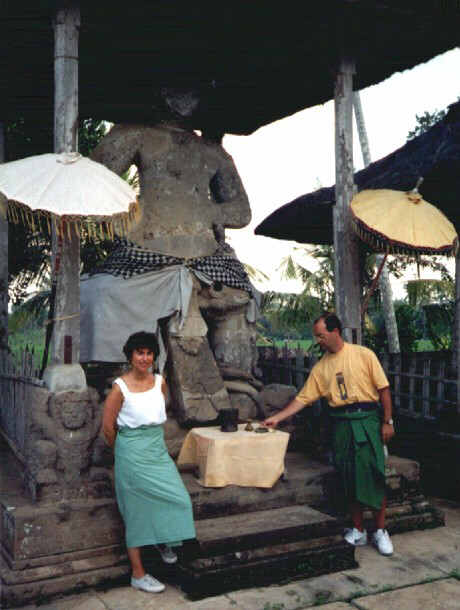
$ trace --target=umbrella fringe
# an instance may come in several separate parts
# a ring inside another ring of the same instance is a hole
[[[133,202],[130,206],[128,211],[111,216],[85,217],[76,215],[61,217],[44,210],[33,210],[21,203],[13,200],[8,200],[7,207],[7,220],[15,224],[22,224],[27,227],[34,233],[41,232],[50,236],[53,228],[60,238],[72,239],[72,228],[76,237],[80,239],[85,235],[91,239],[106,239],[113,240],[116,234],[122,236],[127,234],[132,226],[140,216],[140,210],[138,201]]]
[[[458,249],[458,238],[455,238],[452,244],[443,246],[440,248],[431,248],[424,246],[417,247],[390,240],[376,231],[372,230],[354,215],[351,220],[352,228],[361,240],[371,246],[371,248],[378,252],[387,252],[394,254],[416,255],[418,254],[456,256]]]

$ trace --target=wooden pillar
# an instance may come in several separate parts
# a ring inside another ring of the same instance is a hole
[[[361,343],[360,284],[360,268],[358,244],[350,225],[350,212],[349,208],[354,190],[353,145],[352,129],[353,111],[353,75],[355,71],[354,62],[350,59],[343,56],[340,60],[336,76],[334,92],[335,108],[335,140],[336,184],[335,188],[336,202],[333,213],[334,223],[335,283],[335,295],[336,311],[342,322],[344,339],[350,342]]]
[[[6,216],[6,199],[0,194],[0,230],[0,352],[8,350],[8,224]],[[0,163],[5,163],[5,137],[4,124],[0,121]]]
[[[389,353],[400,353],[400,347],[398,331],[394,307],[392,290],[389,275],[387,264],[384,264],[379,280],[379,287],[382,298],[382,303],[388,344]],[[371,157],[369,144],[359,90],[353,93],[353,105],[355,117],[364,165],[366,167],[371,164]],[[379,254],[376,258],[378,268],[384,256]]]
[[[52,243],[52,261],[57,283],[50,361],[44,378],[49,388],[54,391],[79,388],[85,385],[83,372],[79,364],[80,340],[80,295],[79,286],[80,264],[80,242],[73,231],[71,239],[61,238],[53,230]],[[61,0],[56,7],[54,25],[55,50],[54,55],[55,100],[54,109],[54,151],[58,153],[78,150],[78,49],[80,14],[78,2]],[[54,370],[57,365],[59,370]]]

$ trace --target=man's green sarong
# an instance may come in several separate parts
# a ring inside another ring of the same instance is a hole
[[[370,411],[334,414],[334,408],[330,409],[333,428],[333,443],[334,461],[343,489],[344,498],[347,504],[357,501],[374,509],[380,509],[385,495],[385,461],[381,436],[381,421],[376,411]]]

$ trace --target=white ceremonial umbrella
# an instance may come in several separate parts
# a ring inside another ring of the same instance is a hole
[[[51,234],[51,225],[54,225],[58,239],[53,268],[49,316],[41,375],[46,364],[51,335],[53,327],[57,285],[57,275],[60,269],[61,248],[65,239],[72,240],[72,228],[77,238],[83,233],[90,237],[113,238],[115,232],[119,235],[125,234],[136,217],[138,210],[137,197],[135,192],[126,181],[104,166],[76,152],[55,153],[33,156],[0,165],[0,191],[7,199],[7,209],[8,221],[27,224],[32,230]]]
[[[50,231],[52,221],[59,235],[70,237],[71,227],[79,236],[82,230],[92,236],[98,223],[100,236],[113,237],[114,230],[119,234],[124,234],[135,217],[138,209],[136,193],[127,182],[103,165],[74,152],[56,154],[52,153],[33,156],[0,165],[0,192],[4,194],[8,201],[8,219],[14,223],[23,222],[35,230]]]

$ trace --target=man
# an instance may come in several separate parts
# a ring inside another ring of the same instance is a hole
[[[265,425],[272,427],[324,396],[328,400],[333,428],[333,442],[334,460],[354,527],[345,533],[345,540],[356,547],[367,544],[367,533],[363,527],[363,510],[366,505],[374,512],[376,530],[371,540],[382,555],[392,555],[393,546],[388,533],[384,527],[386,503],[385,490],[385,465],[384,446],[394,435],[391,395],[387,378],[375,354],[366,347],[347,343],[343,339],[341,322],[334,313],[325,312],[315,321],[313,328],[314,336],[324,354],[320,361],[316,363],[300,393],[281,411],[265,420]],[[383,420],[379,412],[379,400],[383,408]]]

